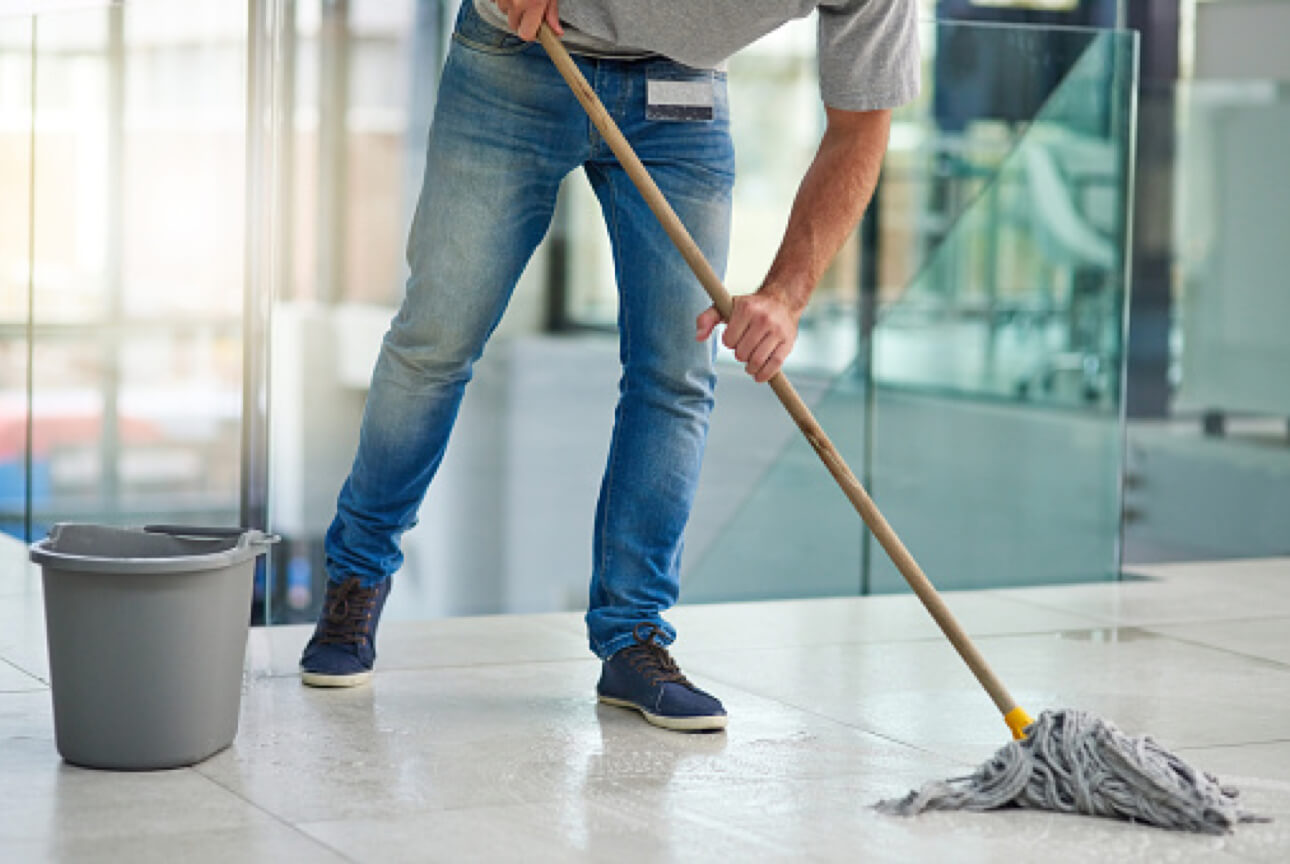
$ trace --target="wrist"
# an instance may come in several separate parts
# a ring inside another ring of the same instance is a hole
[[[786,278],[772,273],[758,290],[759,294],[780,304],[797,320],[801,317],[808,303],[814,287],[806,278]]]

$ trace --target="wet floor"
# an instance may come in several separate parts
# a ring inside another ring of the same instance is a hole
[[[1008,730],[914,599],[909,595],[682,606],[672,617],[681,634],[674,652],[693,680],[723,698],[732,718],[725,734],[688,735],[656,730],[628,711],[596,705],[592,693],[599,665],[587,653],[577,613],[387,622],[381,633],[379,671],[371,685],[341,692],[303,688],[294,671],[305,627],[258,628],[250,637],[239,733],[232,747],[191,769],[131,774],[86,771],[63,764],[55,751],[37,578],[14,543],[0,570],[0,858],[9,861],[651,861],[997,861],[1285,861],[1290,853],[1290,559],[1160,566],[1129,582],[950,593],[949,604],[997,672],[1027,710],[1077,706],[1112,720],[1131,734],[1149,733],[1181,756],[1241,788],[1248,807],[1276,819],[1221,837],[1183,835],[1103,820],[1046,813],[934,814],[910,820],[879,815],[868,805],[930,780],[966,773],[1005,742]]]

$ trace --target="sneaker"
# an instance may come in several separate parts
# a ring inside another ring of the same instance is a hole
[[[349,687],[365,683],[370,679],[376,654],[375,643],[376,628],[390,588],[391,579],[365,588],[356,576],[342,582],[328,581],[323,607],[314,633],[303,653],[300,664],[302,683],[318,687]]]
[[[658,638],[662,635],[654,624],[637,624],[633,634],[637,642],[619,651],[603,663],[602,675],[596,689],[599,701],[609,705],[634,709],[640,712],[648,722],[666,729],[682,731],[714,731],[726,728],[727,715],[720,701],[689,682]]]

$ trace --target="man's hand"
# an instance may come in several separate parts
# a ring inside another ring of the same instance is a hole
[[[541,24],[545,23],[558,35],[563,36],[563,31],[558,18],[558,0],[497,0],[498,8],[507,15],[510,28],[524,41],[533,41]]]
[[[732,297],[732,313],[721,342],[733,351],[736,358],[745,364],[745,370],[759,383],[764,383],[778,373],[794,345],[802,310],[796,309],[776,294],[774,287],[768,284],[755,294]],[[722,318],[714,305],[703,312],[696,321],[696,337],[698,341],[706,341]]]
[[[731,317],[722,341],[760,384],[776,375],[794,345],[800,318],[819,279],[867,207],[878,176],[889,133],[890,111],[851,112],[826,108],[828,122],[818,150],[798,190],[781,246],[758,293],[734,298]],[[697,318],[697,339],[706,340],[721,319],[716,309],[711,307]]]

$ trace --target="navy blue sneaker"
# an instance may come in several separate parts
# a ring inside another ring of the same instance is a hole
[[[348,687],[365,683],[370,679],[375,658],[375,637],[378,622],[390,589],[390,579],[365,588],[357,577],[352,577],[344,582],[328,581],[324,602],[314,634],[304,650],[300,663],[302,683],[318,687]]]
[[[633,634],[637,643],[620,650],[603,663],[602,674],[597,689],[599,701],[606,704],[638,710],[651,724],[668,729],[682,731],[712,731],[724,729],[727,724],[727,715],[720,701],[689,682],[661,642],[656,639],[662,635],[654,624],[637,624]]]

